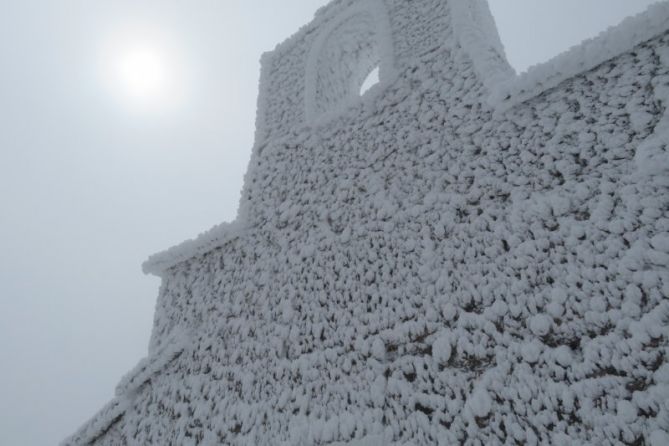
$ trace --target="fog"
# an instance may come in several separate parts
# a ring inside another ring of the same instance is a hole
[[[325,0],[242,1],[34,0],[10,1],[0,2],[0,351],[0,445],[37,445],[57,443],[75,430],[109,400],[120,377],[146,355],[159,279],[141,274],[140,264],[151,254],[192,237],[218,223],[234,219],[253,138],[260,53],[271,49],[308,21]],[[648,6],[653,1],[605,0],[490,0],[510,62],[519,71],[551,57]],[[126,69],[143,50],[151,53],[139,77]]]

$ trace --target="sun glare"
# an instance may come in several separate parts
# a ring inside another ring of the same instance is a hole
[[[112,95],[115,100],[122,103],[130,112],[164,112],[173,110],[184,99],[185,82],[182,63],[178,59],[178,52],[156,37],[152,39],[135,33],[126,32],[109,40],[103,53],[103,76]]]
[[[136,47],[126,49],[123,53],[119,55],[116,63],[116,67],[118,79],[128,95],[135,99],[144,102],[159,100],[163,96],[167,94],[169,81],[165,57],[158,49],[143,45],[139,45]]]

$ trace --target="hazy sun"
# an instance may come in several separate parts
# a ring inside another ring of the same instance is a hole
[[[131,111],[136,112],[158,112],[169,111],[179,104],[184,95],[185,85],[182,61],[179,60],[177,51],[158,38],[149,39],[144,36],[138,36],[133,33],[125,32],[121,35],[108,40],[102,55],[103,61],[103,76],[113,97]]]
[[[117,57],[115,64],[116,75],[120,85],[128,96],[132,99],[146,103],[160,101],[169,93],[169,71],[165,55],[157,48],[144,44],[124,49]]]

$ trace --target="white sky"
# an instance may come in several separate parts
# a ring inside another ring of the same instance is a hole
[[[73,431],[112,397],[115,384],[146,352],[160,280],[142,275],[139,267],[148,255],[192,237],[215,224],[233,219],[252,144],[260,55],[307,23],[324,0],[241,1],[39,0],[0,0],[0,355],[0,445],[36,445],[57,443]],[[510,62],[518,70],[547,59],[650,5],[652,0],[490,0]],[[171,78],[164,80],[173,94],[158,106],[145,107],[107,77],[125,41],[161,47]]]

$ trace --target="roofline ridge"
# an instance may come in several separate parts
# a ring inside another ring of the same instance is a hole
[[[649,6],[644,12],[624,18],[621,22],[578,44],[544,62],[532,66],[524,72],[492,87],[488,102],[500,113],[541,94],[565,81],[590,70],[605,62],[631,50],[636,46],[653,38],[669,30],[669,0],[663,0]]]

